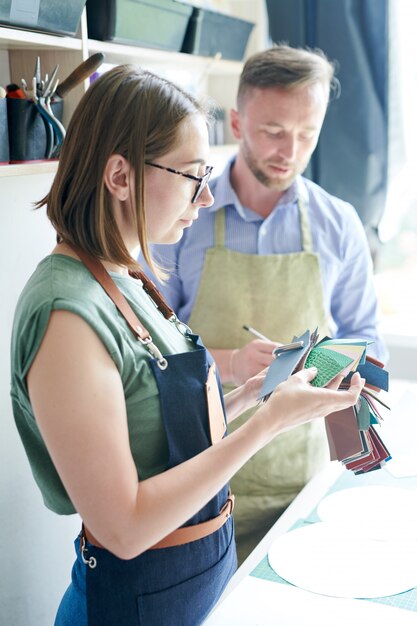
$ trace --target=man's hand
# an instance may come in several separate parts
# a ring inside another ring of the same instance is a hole
[[[278,343],[255,339],[242,348],[231,351],[230,358],[230,373],[231,381],[237,385],[241,385],[264,369],[268,367],[274,358],[272,352],[279,345]]]

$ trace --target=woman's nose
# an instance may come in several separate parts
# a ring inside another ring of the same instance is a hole
[[[212,194],[208,183],[197,200],[196,203],[197,204],[201,207],[209,208],[214,202],[214,198]]]

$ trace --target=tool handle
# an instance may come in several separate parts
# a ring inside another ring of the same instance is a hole
[[[59,84],[56,90],[57,95],[62,98],[71,90],[88,77],[101,65],[105,57],[103,53],[98,52],[91,56],[77,67],[63,82]]]

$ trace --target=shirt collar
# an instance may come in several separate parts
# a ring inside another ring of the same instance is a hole
[[[230,181],[230,172],[236,158],[235,154],[229,161],[221,174],[213,182],[213,192],[215,200],[209,211],[214,212],[228,205],[233,205],[240,216],[244,219],[248,219],[249,215],[256,215],[242,205],[232,187]],[[296,204],[300,193],[304,197],[307,192],[302,176],[298,176],[291,186],[285,192],[277,204],[274,210],[282,206],[290,206]]]
[[[213,187],[214,201],[213,205],[208,210],[212,212],[219,210],[219,209],[228,205],[232,205],[236,206],[239,212],[242,206],[230,183],[230,171],[235,161],[236,155],[234,155],[229,161],[220,176],[215,179],[212,186]]]

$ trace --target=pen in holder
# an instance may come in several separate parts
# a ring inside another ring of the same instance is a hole
[[[26,99],[7,99],[8,131],[9,137],[10,159],[10,163],[34,160],[42,160],[54,157],[55,151],[51,145],[51,141],[54,142],[54,136],[53,129],[48,121],[41,114],[36,104],[30,100]],[[51,105],[54,116],[59,120],[62,120],[63,106],[63,100],[58,100]]]

